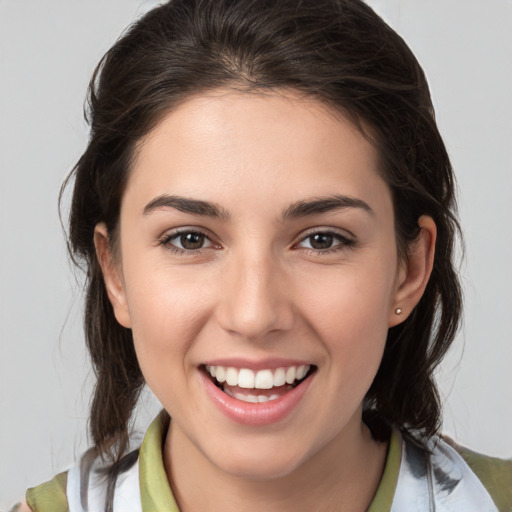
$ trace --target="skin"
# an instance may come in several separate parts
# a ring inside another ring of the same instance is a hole
[[[361,403],[379,367],[389,327],[404,320],[421,297],[432,268],[436,229],[429,217],[419,219],[421,231],[405,263],[397,255],[392,199],[389,188],[378,172],[378,156],[374,148],[348,120],[319,103],[287,90],[263,95],[224,89],[191,98],[167,115],[140,144],[122,202],[116,251],[109,247],[105,225],[98,224],[94,239],[117,320],[132,330],[139,363],[148,384],[173,419],[164,445],[164,460],[169,480],[182,512],[208,510],[212,502],[218,510],[310,510],[363,511],[370,504],[382,475],[387,445],[374,441],[361,419]],[[199,367],[208,360],[233,356],[254,362],[271,357],[301,359],[318,367],[302,400],[281,422],[262,426],[241,425],[223,415],[205,392]],[[365,203],[369,208],[358,205],[284,219],[282,213],[300,201],[331,197],[336,193]],[[169,206],[146,207],[164,194],[212,202],[226,215],[220,218],[184,212]],[[207,234],[201,249],[177,253],[171,249],[180,246],[180,237],[171,238],[178,227]],[[335,231],[330,249],[313,248],[311,234]]]

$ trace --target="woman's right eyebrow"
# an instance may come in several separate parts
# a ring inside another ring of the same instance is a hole
[[[188,214],[218,218],[224,221],[228,221],[230,218],[230,213],[218,205],[206,201],[171,195],[164,194],[157,197],[151,201],[144,207],[143,214],[147,215],[155,210],[165,208],[172,208]]]

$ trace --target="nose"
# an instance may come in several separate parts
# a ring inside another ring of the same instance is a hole
[[[290,330],[294,320],[293,305],[283,270],[278,263],[269,255],[256,257],[241,253],[238,258],[233,258],[226,272],[220,299],[217,310],[218,321],[222,328],[250,340],[262,340],[267,334]]]

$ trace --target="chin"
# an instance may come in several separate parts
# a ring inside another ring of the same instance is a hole
[[[308,458],[302,441],[299,446],[288,437],[288,440],[277,437],[273,439],[271,433],[261,434],[261,439],[232,439],[230,443],[223,444],[222,448],[218,447],[214,452],[207,453],[203,452],[214,466],[224,473],[240,479],[256,481],[274,480],[285,477],[297,471]]]
[[[290,475],[300,467],[302,461],[285,457],[281,454],[275,453],[266,457],[256,456],[252,457],[229,457],[229,460],[224,459],[218,466],[220,470],[234,477],[251,481],[263,481],[276,480]]]

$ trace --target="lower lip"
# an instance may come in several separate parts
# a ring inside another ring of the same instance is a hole
[[[203,382],[206,388],[207,393],[222,413],[235,422],[243,425],[260,426],[268,425],[276,423],[282,420],[286,417],[296,408],[306,392],[314,375],[311,375],[297,386],[279,398],[271,401],[260,403],[245,402],[229,396],[220,389],[205,375],[203,371],[200,371]]]

